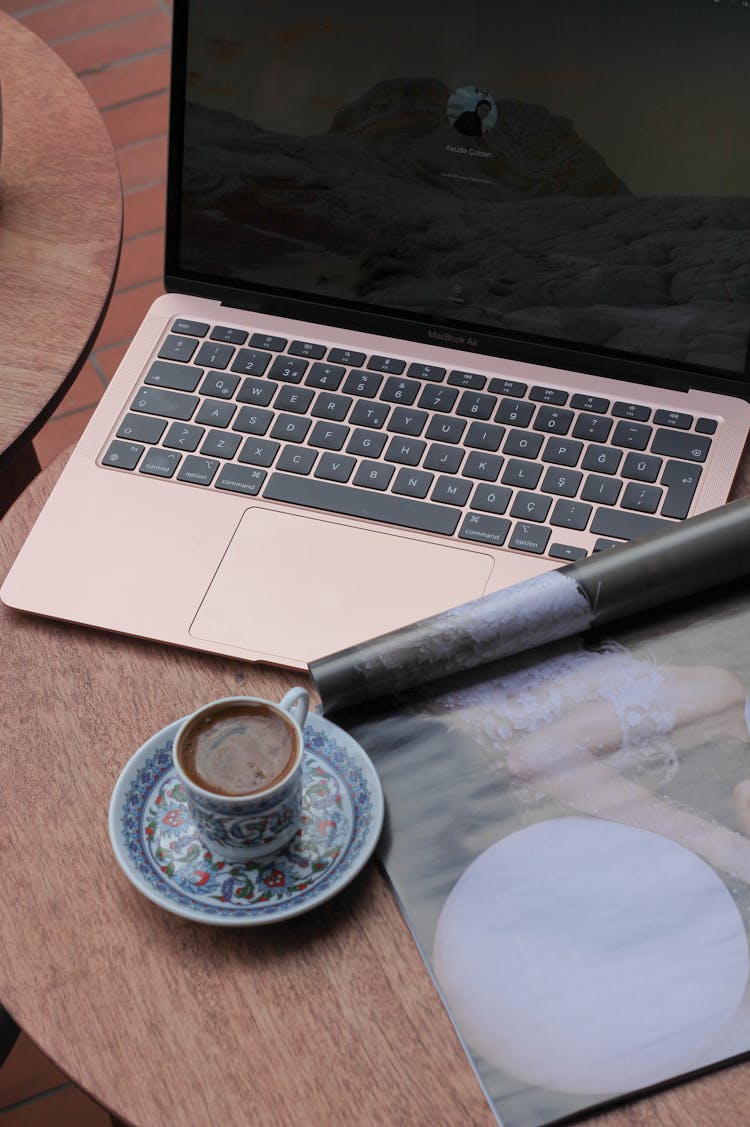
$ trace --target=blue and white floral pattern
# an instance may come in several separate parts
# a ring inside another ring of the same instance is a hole
[[[172,743],[179,721],[156,735],[139,750],[123,772],[113,795],[110,811],[110,834],[117,858],[129,878],[150,898],[170,910],[190,918],[231,925],[265,923],[299,914],[329,898],[359,872],[375,847],[383,819],[382,791],[372,764],[358,744],[324,718],[311,715],[305,728],[302,827],[279,853],[251,861],[235,862],[213,855],[196,831],[187,803],[185,790],[173,767]]]

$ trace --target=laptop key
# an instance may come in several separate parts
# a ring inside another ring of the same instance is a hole
[[[316,362],[312,366],[305,380],[307,386],[335,391],[338,389],[345,374],[345,368],[340,365]]]
[[[386,443],[387,439],[385,434],[357,428],[353,432],[346,449],[350,454],[371,458],[379,457]]]
[[[591,501],[599,504],[614,505],[618,498],[623,485],[619,479],[612,477],[607,477],[595,474],[589,474],[581,494],[582,500]]]
[[[481,423],[473,420],[469,427],[465,442],[467,446],[476,449],[495,452],[499,450],[500,445],[505,433],[504,427],[488,423]]]
[[[233,430],[248,434],[259,435],[265,434],[274,418],[274,413],[269,410],[248,406],[241,408],[233,424]]]
[[[151,365],[145,378],[145,383],[149,385],[166,387],[171,389],[190,392],[194,391],[203,373],[203,369],[191,366],[181,365],[170,361],[157,360]]]
[[[568,398],[568,393],[560,389],[538,386],[532,386],[528,396],[530,400],[537,402],[559,406],[564,406]]]
[[[126,414],[117,431],[117,437],[135,442],[142,442],[148,444],[154,444],[158,443],[167,425],[166,420],[152,417]]]
[[[305,438],[312,423],[311,419],[304,416],[289,414],[278,415],[271,431],[271,437],[280,439],[288,442],[301,443]]]
[[[362,352],[338,348],[331,348],[328,358],[332,364],[342,364],[348,367],[360,368],[366,362],[366,354]]]
[[[656,513],[664,491],[657,486],[630,482],[626,487],[620,503],[625,509],[648,513]]]
[[[179,334],[191,335],[201,338],[205,336],[209,329],[209,325],[204,323],[183,318],[178,318],[171,326],[172,332]]]
[[[443,385],[427,385],[423,389],[418,401],[418,406],[423,409],[445,413],[449,412],[453,409],[459,393],[457,389],[447,387]]]
[[[426,433],[426,438],[437,440],[438,442],[455,444],[459,443],[467,425],[465,421],[457,418],[442,418],[435,415],[430,421]]]
[[[319,392],[311,413],[316,418],[325,418],[340,422],[344,421],[353,401],[351,397],[342,395]]]
[[[426,532],[449,536],[455,531],[460,515],[457,511],[421,500],[397,496],[391,493],[359,488],[274,472],[270,477],[263,494],[265,498],[321,510]]]
[[[183,481],[204,486],[210,485],[216,473],[220,463],[215,459],[199,457],[195,455],[188,455],[184,460],[177,476],[177,480]]]
[[[542,495],[520,490],[516,496],[510,511],[511,516],[518,517],[528,521],[541,522],[545,520],[552,503],[551,498]]]
[[[662,458],[649,455],[636,453],[631,451],[626,457],[621,472],[623,477],[630,479],[652,483],[656,481],[663,462]]]
[[[412,380],[389,377],[386,382],[379,398],[385,402],[409,405],[413,404],[418,394],[422,389],[419,383]]]
[[[620,421],[616,426],[611,440],[614,445],[642,451],[648,446],[653,430],[651,426],[635,422]],[[685,437],[679,434],[674,437]]]
[[[342,390],[348,394],[369,398],[374,398],[383,382],[383,376],[376,373],[367,372],[356,368],[350,372],[345,381]]]
[[[201,394],[222,399],[231,399],[240,382],[239,376],[217,371],[209,371],[199,390]]]
[[[257,348],[266,349],[279,352],[285,350],[288,341],[284,338],[262,333],[254,333],[250,339],[250,345]]]
[[[533,427],[535,431],[550,432],[567,435],[574,417],[574,413],[568,409],[557,408],[544,404],[539,409]]]
[[[341,450],[349,435],[350,428],[340,424],[320,421],[315,424],[309,440],[310,445],[329,450]]]
[[[158,352],[159,358],[175,361],[189,362],[198,346],[198,341],[187,337],[170,334],[166,338]]]
[[[246,440],[239,455],[239,461],[248,464],[267,467],[272,464],[280,446],[278,442],[251,437]]]
[[[237,345],[243,345],[246,341],[248,337],[247,331],[228,326],[215,326],[210,333],[210,339]]]
[[[463,392],[456,411],[458,415],[487,421],[491,416],[497,403],[496,397],[480,392],[467,391]]]
[[[184,420],[190,419],[200,401],[198,397],[164,389],[144,386],[139,391],[130,406],[131,411],[163,416],[169,418]]]
[[[598,508],[591,523],[591,532],[608,538],[616,537],[622,540],[633,540],[646,536],[660,528],[669,527],[673,522],[649,515],[615,508],[611,509]]]
[[[591,470],[600,474],[615,474],[622,459],[622,452],[611,447],[592,445],[586,448],[581,465],[584,470]]]
[[[487,378],[479,374],[460,370],[452,370],[448,377],[447,383],[452,386],[466,388],[474,390],[483,390],[487,382]]]
[[[536,459],[544,440],[541,435],[513,429],[509,431],[503,447],[503,452],[508,455],[530,459]]]
[[[373,355],[367,363],[367,368],[371,370],[387,373],[395,375],[400,375],[405,369],[405,361],[391,357],[377,355]]]
[[[180,462],[182,455],[176,452],[164,450],[160,448],[152,447],[147,452],[139,467],[139,473],[167,478],[172,477]]]
[[[578,530],[585,529],[592,511],[592,505],[579,502],[564,500],[558,500],[555,504],[550,520],[551,525],[566,527]]]
[[[326,348],[322,345],[310,342],[295,340],[290,345],[288,349],[289,355],[298,356],[310,359],[321,359],[325,356]]]
[[[395,471],[395,467],[387,464],[364,459],[358,468],[354,480],[354,484],[381,491],[386,490]]]
[[[544,462],[568,467],[572,467],[576,465],[584,448],[582,443],[573,439],[550,437],[547,441],[542,457]]]
[[[527,401],[506,398],[501,401],[495,416],[495,422],[509,424],[515,427],[528,427],[537,408]]]
[[[571,407],[584,412],[590,412],[602,414],[607,412],[610,407],[610,401],[604,398],[591,395],[578,393],[571,396]]]
[[[277,410],[304,414],[308,409],[314,397],[315,392],[311,389],[287,384],[282,384],[279,388],[273,405]]]
[[[239,403],[250,403],[264,407],[269,405],[274,394],[275,389],[275,385],[263,380],[252,378],[247,378],[243,382],[236,398]]]
[[[464,476],[476,479],[493,482],[497,479],[504,460],[502,457],[494,454],[481,452],[475,450],[470,452],[467,459],[462,472]]]
[[[577,470],[561,468],[560,469],[550,466],[546,472],[540,486],[542,491],[565,497],[575,497],[583,477],[582,473]]]
[[[201,345],[195,358],[195,364],[203,364],[207,368],[225,369],[234,355],[235,350],[233,346],[225,343],[206,341]]]
[[[426,412],[414,408],[395,407],[391,414],[387,429],[390,432],[417,437],[423,430],[428,418]]]
[[[518,521],[508,542],[508,547],[534,554],[543,554],[551,535],[551,529],[544,525]]]
[[[224,467],[215,483],[216,488],[252,496],[258,494],[267,474],[265,470],[232,464]]]
[[[434,475],[423,470],[403,468],[398,471],[393,486],[393,492],[400,495],[425,498],[433,481]]]
[[[241,435],[229,433],[219,430],[209,430],[199,453],[217,458],[229,459],[234,457],[242,440]]]
[[[682,412],[661,409],[654,412],[654,421],[657,425],[686,430],[692,428],[695,419],[692,415]]]
[[[204,428],[189,424],[173,423],[170,427],[164,440],[164,446],[174,449],[182,449],[190,451],[196,450],[199,443],[204,434]]]
[[[521,382],[500,378],[494,378],[490,380],[488,390],[492,393],[510,397],[521,397],[525,396],[529,386]]]
[[[388,416],[390,409],[386,404],[375,402],[358,401],[351,413],[349,422],[356,425],[376,429],[382,428]]]
[[[510,459],[507,464],[502,476],[502,481],[505,485],[535,489],[541,476],[543,467],[536,463],[523,461],[516,459]]]
[[[390,441],[384,455],[387,460],[406,465],[415,466],[420,462],[426,448],[426,443],[419,439],[394,436]]]
[[[574,438],[598,442],[606,442],[613,425],[613,420],[604,415],[588,413],[582,413],[575,422],[572,433]]]
[[[276,463],[278,469],[293,473],[306,474],[310,472],[318,456],[317,452],[305,447],[286,446],[282,451]]]
[[[236,411],[236,404],[218,400],[206,399],[202,404],[195,418],[196,422],[215,427],[227,427],[231,421]]]
[[[667,486],[667,494],[661,509],[662,516],[682,519],[687,516],[702,471],[699,465],[668,460],[661,478],[661,484]]]
[[[453,474],[457,472],[464,457],[465,451],[459,447],[443,445],[438,443],[432,443],[423,462],[424,468],[448,474]]]
[[[625,402],[619,401],[614,404],[612,410],[612,414],[617,417],[639,421],[643,422],[648,421],[651,415],[651,409],[646,406]]]
[[[343,454],[326,452],[321,455],[314,473],[315,478],[345,483],[351,475],[356,464],[356,459]]]
[[[308,367],[308,360],[286,356],[278,356],[274,360],[268,373],[269,379],[295,384],[300,383]]]
[[[476,487],[471,502],[471,509],[500,514],[505,513],[513,492],[508,488],[502,486],[488,485],[479,483]]]
[[[447,476],[439,476],[432,493],[432,500],[455,506],[463,506],[468,499],[472,486],[471,482],[463,479]]]
[[[444,378],[446,373],[446,369],[442,367],[418,363],[410,363],[407,373],[408,377],[433,382],[441,382]]]
[[[231,366],[231,371],[248,375],[263,375],[272,359],[270,353],[248,348],[241,348]]]
[[[585,549],[580,547],[558,543],[554,543],[549,546],[548,555],[552,558],[573,561],[585,557],[587,553]]]
[[[711,447],[711,441],[710,437],[658,428],[651,446],[651,451],[655,454],[660,454],[672,458],[682,459],[699,462],[704,462]]]
[[[459,538],[488,544],[500,547],[504,542],[512,525],[509,519],[475,513],[470,513],[465,516],[458,534]]]
[[[123,441],[113,440],[102,458],[102,464],[128,470],[134,469],[144,451],[145,447],[135,443]]]

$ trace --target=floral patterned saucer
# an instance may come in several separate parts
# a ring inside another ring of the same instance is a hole
[[[372,854],[382,828],[384,807],[381,785],[370,759],[350,736],[321,716],[309,715],[305,728],[305,753],[303,767],[303,827],[287,846],[275,855],[242,864],[214,857],[197,836],[188,811],[185,793],[172,765],[172,741],[182,721],[177,721],[152,736],[130,759],[114,788],[109,811],[109,833],[116,858],[130,881],[148,898],[173,913],[193,920],[228,926],[260,925],[287,919],[310,910],[336,894],[357,875]]]

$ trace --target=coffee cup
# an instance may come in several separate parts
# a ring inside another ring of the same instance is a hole
[[[232,861],[247,861],[280,851],[294,836],[301,824],[302,798],[303,729],[309,706],[308,693],[301,687],[292,688],[278,704],[258,697],[241,696],[224,698],[209,703],[185,719],[174,738],[173,753],[174,767],[185,790],[188,804],[199,837],[213,853]]]

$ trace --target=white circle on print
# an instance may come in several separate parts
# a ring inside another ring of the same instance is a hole
[[[712,868],[689,850],[654,833],[595,818],[567,817],[531,825],[493,844],[465,870],[445,902],[437,925],[433,961],[437,979],[460,1030],[472,1049],[494,1066],[536,1086],[565,1092],[603,1095],[635,1090],[708,1063],[701,1057],[738,1008],[748,979],[748,945],[742,919],[729,891]]]

